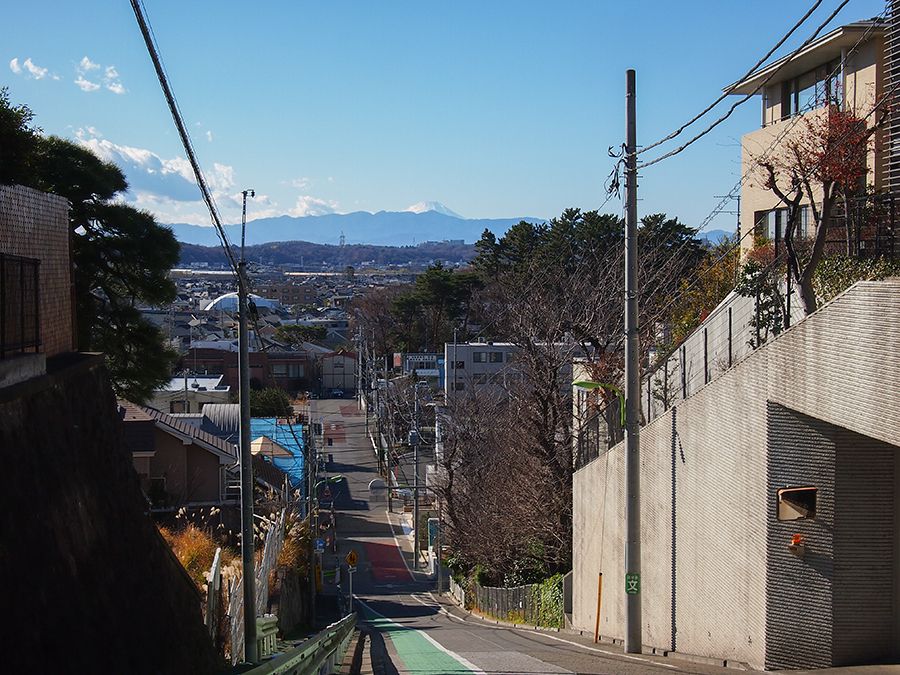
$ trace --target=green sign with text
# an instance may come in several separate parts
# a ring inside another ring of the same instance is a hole
[[[640,590],[640,574],[628,573],[625,576],[625,592],[630,595],[639,594]]]

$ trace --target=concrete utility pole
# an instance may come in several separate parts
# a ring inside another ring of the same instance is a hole
[[[625,197],[626,207],[625,268],[625,322],[626,330],[625,363],[626,395],[626,500],[625,511],[626,523],[625,574],[626,610],[625,653],[640,653],[642,649],[642,615],[640,585],[641,562],[640,511],[640,458],[639,443],[640,385],[638,325],[638,299],[637,198],[636,124],[635,103],[635,70],[629,69],[626,73],[627,84],[626,101]]]
[[[419,445],[418,410],[418,381],[414,386],[414,406],[413,429],[410,435],[410,441],[414,449],[414,522],[413,526],[414,538],[414,563],[418,568],[419,516],[419,492],[418,494],[419,481],[418,477],[419,471]]]
[[[418,567],[419,545],[419,452],[420,439],[419,428],[419,387],[422,382],[416,382],[414,386],[414,404],[413,427],[409,435],[409,440],[414,450],[414,488],[413,486],[414,500],[413,514],[414,522],[413,526],[414,538],[414,560],[416,567]]]
[[[249,399],[250,385],[248,317],[249,313],[248,290],[246,271],[246,262],[243,255],[244,232],[246,225],[246,199],[249,191],[243,191],[242,231],[242,253],[238,268],[239,322],[239,376],[240,432],[241,496],[241,543],[243,578],[244,624],[244,660],[249,663],[256,663],[258,659],[257,648],[256,613],[256,588],[253,521],[253,485],[250,428],[250,404]]]

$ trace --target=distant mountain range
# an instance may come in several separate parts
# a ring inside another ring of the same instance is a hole
[[[542,223],[544,219],[530,217],[497,219],[464,219],[438,202],[421,202],[402,212],[381,211],[376,213],[360,212],[299,217],[283,216],[253,220],[247,224],[246,241],[249,246],[273,242],[303,241],[321,244],[339,244],[343,233],[347,244],[363,244],[387,246],[407,246],[429,241],[462,240],[471,244],[478,240],[486,228],[499,237],[520,220]],[[170,225],[179,241],[183,243],[211,246],[219,243],[212,227],[176,223]],[[240,225],[227,225],[225,228],[231,242],[240,242]]]

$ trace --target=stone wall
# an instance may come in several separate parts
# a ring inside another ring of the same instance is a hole
[[[215,673],[218,661],[202,621],[200,595],[151,522],[130,455],[124,451],[116,405],[100,357],[71,354],[48,360],[48,374],[0,391],[0,461],[4,467],[5,487],[0,493],[0,531],[4,532],[0,561],[0,604],[8,614],[4,669],[13,672]]]
[[[36,259],[40,259],[39,278],[42,352],[49,356],[75,350],[75,338],[68,202],[64,198],[21,186],[0,186],[0,253]]]

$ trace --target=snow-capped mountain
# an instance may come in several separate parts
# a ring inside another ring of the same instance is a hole
[[[406,212],[419,213],[423,213],[431,211],[456,218],[462,219],[463,217],[440,202],[436,201],[423,201],[412,205],[403,210]]]

